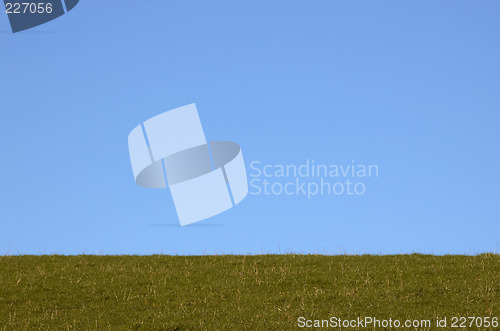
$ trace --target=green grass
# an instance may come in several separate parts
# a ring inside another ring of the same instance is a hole
[[[27,329],[139,329],[150,330],[169,329],[283,330],[298,329],[298,318],[302,316],[308,319],[327,319],[334,316],[344,319],[371,316],[381,319],[431,319],[434,325],[436,317],[447,317],[449,327],[452,316],[500,317],[499,289],[500,283],[500,256],[493,254],[473,256],[435,256],[413,255],[378,256],[263,255],[259,256],[31,256],[0,256],[0,330]]]

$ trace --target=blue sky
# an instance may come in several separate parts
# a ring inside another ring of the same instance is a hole
[[[34,29],[12,35],[6,14],[0,14],[0,110],[3,118],[0,133],[0,209],[0,254],[107,254],[320,253],[335,254],[350,253],[396,254],[400,253],[471,254],[500,250],[500,129],[500,3],[496,1],[184,1],[123,1],[117,2],[82,1],[70,13]],[[169,190],[142,189],[134,183],[127,147],[127,134],[143,121],[164,111],[195,102],[208,140],[231,140],[240,143],[249,174],[252,160],[268,164],[301,164],[309,160],[324,164],[378,164],[379,177],[366,179],[366,193],[358,196],[280,196],[252,195],[227,212],[193,225],[180,228]]]

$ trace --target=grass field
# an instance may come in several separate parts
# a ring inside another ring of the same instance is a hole
[[[29,329],[107,329],[182,330],[186,329],[229,330],[283,330],[298,329],[298,318],[313,319],[374,317],[380,320],[392,318],[404,321],[408,319],[431,320],[434,326],[436,317],[447,318],[448,328],[453,317],[500,317],[500,256],[493,254],[473,256],[436,256],[414,255],[376,256],[269,255],[251,256],[47,256],[0,256],[0,330]]]

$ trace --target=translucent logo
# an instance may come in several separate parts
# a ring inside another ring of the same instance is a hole
[[[190,104],[158,115],[146,121],[132,130],[128,137],[129,154],[136,184],[148,188],[165,188],[169,186],[181,225],[193,223],[221,213],[242,201],[248,193],[247,177],[243,158],[240,146],[234,142],[222,141],[211,141],[207,143],[195,104]]]

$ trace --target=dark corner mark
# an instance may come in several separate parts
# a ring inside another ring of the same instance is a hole
[[[63,4],[63,0],[4,0],[5,12],[8,16],[11,27],[14,33],[29,29],[41,25],[57,18],[63,15],[73,9],[78,4],[79,0],[64,0],[64,7]]]

